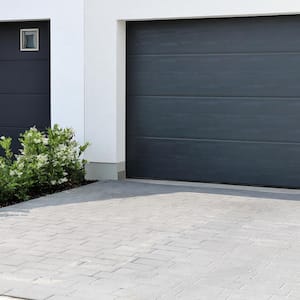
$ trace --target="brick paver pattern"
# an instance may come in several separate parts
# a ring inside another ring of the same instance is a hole
[[[163,185],[125,181],[121,182],[101,182],[70,191],[34,200],[0,210],[0,295],[19,297],[37,300],[107,300],[114,299],[151,300],[156,299],[221,300],[295,300],[300,298],[300,201],[300,192],[276,190],[249,191],[245,190]]]

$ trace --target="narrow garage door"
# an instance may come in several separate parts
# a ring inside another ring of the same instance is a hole
[[[133,178],[146,178],[240,184],[261,186],[300,187],[300,16],[266,17],[138,22],[128,22],[127,30],[127,176]]]
[[[32,126],[42,129],[50,125],[50,71],[49,60],[50,56],[49,51],[49,22],[43,21],[44,22],[0,23],[0,102],[1,106],[0,111],[0,135],[10,136],[14,138],[14,151],[18,148],[17,140],[20,133]],[[23,30],[23,38],[21,42],[21,30]]]

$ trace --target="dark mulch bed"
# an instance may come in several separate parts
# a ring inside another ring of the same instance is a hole
[[[0,199],[0,208],[1,208],[12,205],[27,201],[44,196],[64,191],[86,185],[96,182],[97,181],[83,181],[82,183],[78,184],[66,184],[58,186],[52,187],[42,188],[34,190],[31,192],[29,197],[27,200],[11,199],[10,199],[6,201],[1,201]]]

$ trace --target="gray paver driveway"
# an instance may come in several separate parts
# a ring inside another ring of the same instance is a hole
[[[0,294],[37,300],[42,299],[58,300],[123,299],[196,299],[257,300],[300,299],[300,210],[300,191],[223,189],[219,188],[160,185],[124,181],[120,182],[101,182],[70,191],[31,201],[0,210]]]

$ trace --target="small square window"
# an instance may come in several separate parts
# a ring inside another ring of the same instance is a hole
[[[20,32],[20,50],[23,51],[39,51],[39,29],[37,28],[33,28],[35,29],[21,29]]]

